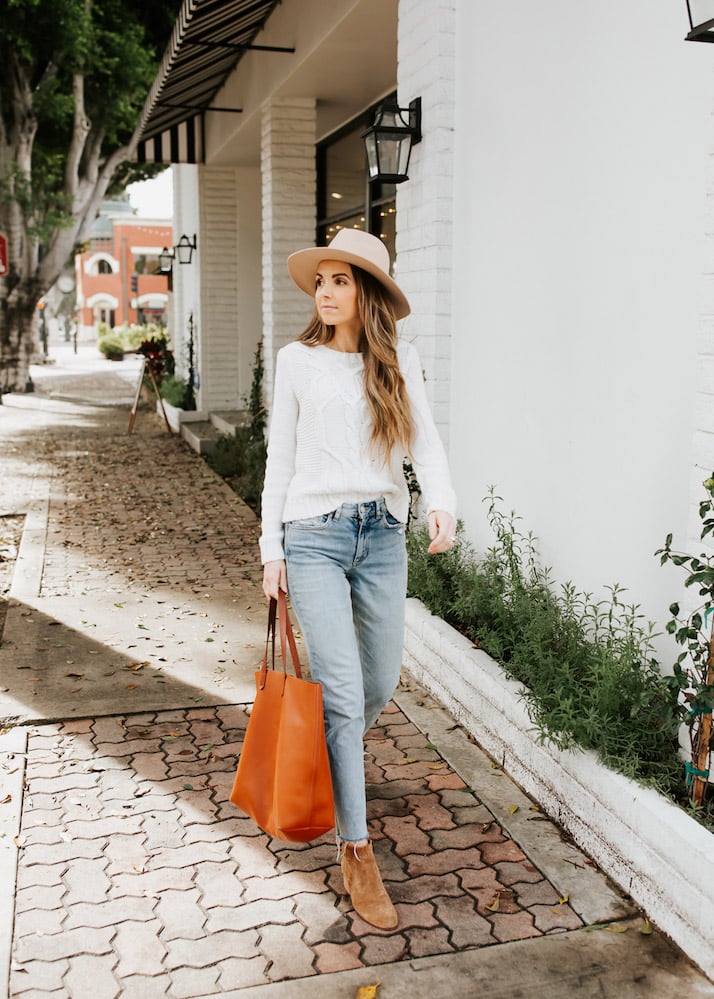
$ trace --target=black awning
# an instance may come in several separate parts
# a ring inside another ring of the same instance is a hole
[[[254,40],[280,0],[184,0],[160,67],[144,107],[137,158],[141,162],[192,163],[203,161],[203,117],[206,112],[238,113],[240,108],[220,108],[212,105],[212,101],[247,50],[289,51],[293,49],[256,46]]]

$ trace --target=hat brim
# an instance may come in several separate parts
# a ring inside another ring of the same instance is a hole
[[[327,246],[308,248],[297,251],[290,255],[287,262],[288,270],[293,280],[300,289],[313,298],[315,293],[315,275],[322,260],[336,260],[352,264],[371,274],[386,290],[394,309],[395,319],[401,319],[410,314],[410,306],[406,297],[394,280],[379,267],[369,260],[354,253]]]

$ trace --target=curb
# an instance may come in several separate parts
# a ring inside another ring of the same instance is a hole
[[[0,919],[5,925],[0,933],[0,999],[7,999],[12,949],[18,858],[18,848],[15,841],[20,831],[26,763],[27,729],[11,729],[0,734],[0,773],[2,777],[0,795]]]
[[[45,480],[42,485],[44,495],[30,501],[25,512],[25,522],[23,528],[9,595],[10,599],[24,602],[39,597],[40,593],[47,535],[49,512],[49,482]]]

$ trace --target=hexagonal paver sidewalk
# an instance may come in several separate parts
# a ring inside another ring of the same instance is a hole
[[[223,706],[56,723],[30,730],[25,799],[21,830],[11,996],[66,995],[96,999],[207,996],[267,983],[457,951],[575,929],[583,922],[517,845],[417,727],[393,704],[368,736],[366,763],[371,833],[385,881],[399,913],[398,929],[383,933],[359,920],[345,895],[331,835],[308,845],[288,844],[268,837],[227,801],[247,719],[245,706]]]

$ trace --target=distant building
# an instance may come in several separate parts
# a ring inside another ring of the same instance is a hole
[[[111,328],[124,324],[166,323],[169,283],[169,276],[159,272],[159,255],[163,248],[173,246],[172,226],[163,222],[134,216],[128,200],[105,201],[90,234],[85,251],[75,257],[79,336],[83,339],[96,335],[100,322]]]

